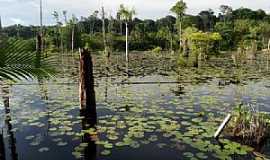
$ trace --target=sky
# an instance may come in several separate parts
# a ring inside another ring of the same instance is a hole
[[[44,18],[44,24],[50,25],[55,23],[52,14],[53,11],[58,11],[60,14],[64,10],[68,11],[69,18],[73,14],[79,17],[83,16],[86,17],[93,13],[95,10],[99,10],[103,4],[107,13],[107,15],[111,15],[115,16],[115,12],[116,12],[120,4],[123,4],[130,7],[134,7],[137,13],[136,17],[143,19],[157,19],[165,16],[172,13],[168,10],[175,4],[177,0],[43,0]],[[3,26],[15,24],[30,25],[39,25],[39,0],[0,0],[0,14],[2,21]],[[187,4],[188,8],[186,13],[193,14],[198,14],[202,10],[206,10],[210,8],[217,12],[220,5],[224,4],[232,6],[234,9],[242,7],[246,7],[254,9],[263,9],[269,13],[270,9],[270,5],[269,0],[184,0]]]

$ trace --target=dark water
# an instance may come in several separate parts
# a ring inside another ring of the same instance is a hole
[[[241,70],[241,79],[243,83],[237,84],[230,83],[225,85],[219,85],[223,79],[218,76],[222,72],[226,74],[227,70],[220,70],[219,68],[182,70],[180,78],[173,68],[175,62],[162,61],[158,59],[144,60],[129,65],[129,69],[124,68],[123,65],[117,63],[111,71],[106,72],[103,61],[95,58],[96,105],[98,122],[96,131],[85,124],[84,119],[80,114],[79,105],[76,63],[69,61],[64,63],[64,71],[59,74],[59,78],[43,81],[26,81],[10,86],[9,93],[2,94],[3,100],[0,104],[1,123],[0,125],[3,129],[5,156],[6,160],[56,160],[60,159],[67,160],[79,159],[118,160],[148,160],[211,159],[255,159],[254,155],[244,146],[221,137],[221,142],[225,148],[212,138],[215,131],[228,112],[241,102],[255,105],[261,111],[270,112],[270,79],[263,76],[264,72],[254,75],[254,71],[245,68]],[[270,156],[270,145],[265,145],[260,152]],[[5,107],[8,103],[11,110],[10,114],[5,114]],[[200,79],[188,83],[182,79],[189,80]],[[82,128],[90,128],[86,131],[82,131]],[[239,69],[234,69],[239,73]],[[140,82],[148,82],[144,84]]]

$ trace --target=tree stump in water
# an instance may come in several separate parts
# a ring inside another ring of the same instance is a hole
[[[6,159],[5,156],[5,148],[4,143],[3,132],[3,130],[1,134],[0,132],[0,158],[1,160],[5,160]]]
[[[81,50],[83,51],[80,51],[80,76],[80,97],[81,113],[87,117],[96,119],[96,103],[95,96],[94,85],[93,66],[92,59],[91,55],[89,51],[85,49]]]
[[[80,98],[81,112],[81,116],[83,116],[82,123],[82,130],[86,130],[90,128],[95,128],[97,121],[96,108],[96,104],[94,86],[93,66],[92,59],[90,52],[87,50],[83,49],[80,53]],[[88,144],[84,151],[84,155],[85,159],[96,159],[97,150],[95,142],[92,138],[96,136],[94,135],[90,135],[89,133],[85,133],[82,138],[83,142],[84,143],[88,143]]]

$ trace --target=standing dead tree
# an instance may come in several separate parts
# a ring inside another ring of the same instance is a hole
[[[104,50],[104,54],[107,55],[108,59],[110,56],[109,51],[107,43],[107,37],[106,30],[105,15],[105,11],[103,6],[102,8],[102,13],[101,11],[102,15],[102,30],[103,36]]]
[[[92,59],[91,55],[89,51],[85,49],[84,49],[80,51],[80,94],[81,114],[82,118],[83,116],[82,123],[82,130],[86,130],[90,128],[95,128],[97,121],[96,108],[96,104],[94,86],[93,66]],[[96,135],[92,135],[88,133],[85,133],[82,138],[83,143],[88,143],[87,147],[85,148],[84,153],[86,159],[96,159],[97,148],[96,147],[95,141],[93,141],[93,140]]]
[[[95,96],[94,85],[93,66],[92,59],[91,55],[89,51],[85,49],[84,49],[80,51],[80,76],[80,99],[81,109],[81,113],[87,117],[93,119],[93,120],[96,119],[96,103]]]

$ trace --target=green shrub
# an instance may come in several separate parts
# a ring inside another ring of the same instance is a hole
[[[178,65],[182,67],[186,67],[187,65],[187,61],[183,55],[181,54],[180,54],[177,61]]]
[[[162,52],[162,48],[161,47],[157,47],[153,49],[152,52],[156,54],[160,54]]]
[[[261,144],[265,139],[269,138],[270,134],[270,115],[263,112],[259,112],[256,106],[250,105],[244,105],[240,104],[234,109],[232,119],[229,125],[225,131],[228,134],[234,138],[238,139],[243,144],[245,144],[255,146]]]

